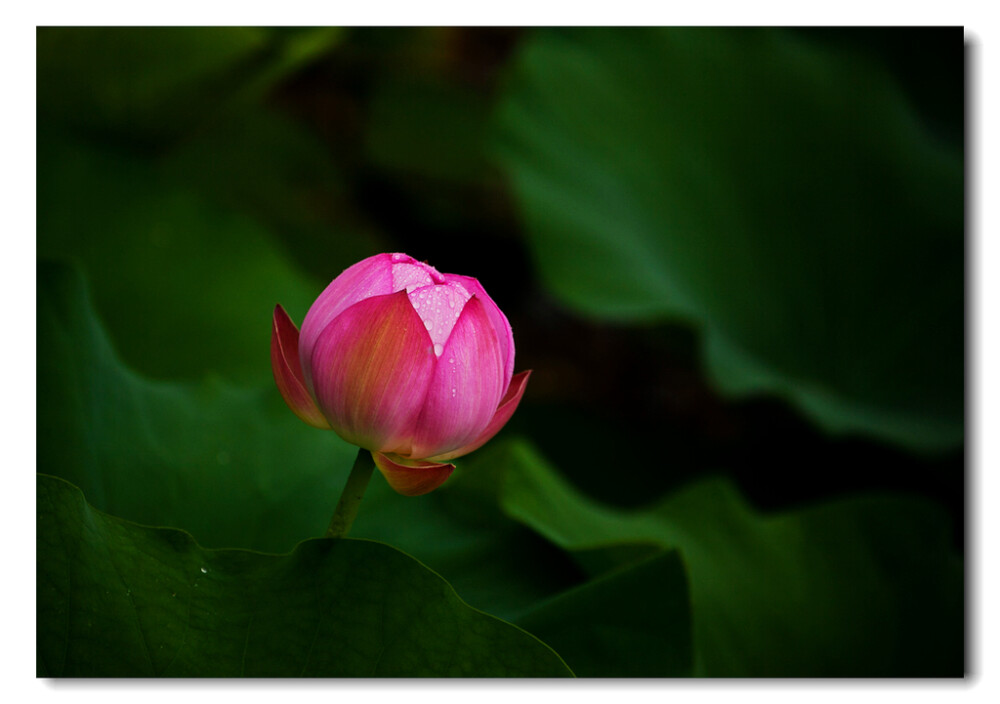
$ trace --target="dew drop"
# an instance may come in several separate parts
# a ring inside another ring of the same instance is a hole
[[[424,325],[427,330],[431,330],[433,326],[433,324],[431,320],[424,320]]]
[[[453,357],[448,359],[449,363],[452,363],[453,365],[454,361],[455,361]]]
[[[206,567],[202,567],[200,568],[202,573],[207,573],[208,571]]]
[[[452,388],[451,392],[451,396],[454,398],[455,397],[457,392],[456,388]]]
[[[443,350],[443,346],[441,343],[437,343],[435,344],[434,345],[434,351],[435,355],[439,356],[442,354]]]

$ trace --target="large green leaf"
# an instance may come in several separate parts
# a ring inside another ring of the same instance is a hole
[[[736,393],[771,391],[786,395],[831,431],[865,431],[920,449],[960,444],[963,432],[964,286],[962,154],[926,129],[885,70],[851,53],[811,44],[807,36],[762,29],[583,29],[538,31],[522,46],[500,110],[498,151],[523,210],[529,242],[542,279],[564,302],[585,313],[620,320],[690,319],[703,327],[709,370],[723,389]]]
[[[260,389],[237,389],[215,379],[201,384],[149,381],[121,365],[92,312],[81,276],[62,264],[41,263],[38,272],[38,469],[77,484],[96,508],[135,522],[182,528],[208,548],[242,548],[285,553],[301,540],[323,534],[357,451],[334,434],[306,426],[286,407],[272,381]],[[371,483],[352,535],[385,541],[407,551],[446,576],[467,601],[498,615],[516,614],[545,597],[578,582],[583,575],[570,560],[528,530],[504,518],[495,507],[491,521],[465,511],[468,493],[454,484],[425,497],[401,497],[378,476]],[[262,342],[260,365],[267,365],[266,340]]]
[[[208,547],[245,547],[271,552],[286,552],[301,540],[322,534],[356,450],[331,433],[313,432],[290,412],[274,389],[238,389],[215,379],[197,385],[150,381],[122,366],[93,314],[81,274],[63,264],[40,262],[38,269],[37,322],[38,346],[38,470],[62,477],[80,487],[97,508],[136,522],[184,528]],[[267,367],[267,335],[258,341],[258,365]]]
[[[771,516],[760,515],[747,505],[727,480],[715,479],[692,485],[645,510],[617,511],[589,500],[572,488],[526,443],[513,446],[502,489],[503,510],[561,546],[574,551],[643,541],[680,549],[690,580],[697,672],[711,676],[827,677],[838,676],[961,676],[963,672],[963,582],[961,562],[952,552],[944,513],[924,500],[889,496],[862,496]]]
[[[370,677],[374,676],[559,677],[573,674],[551,648],[519,628],[467,606],[444,580],[411,558],[387,546],[370,541],[317,539],[300,544],[290,555],[278,556],[235,550],[205,550],[182,531],[144,527],[102,513],[87,505],[80,490],[60,479],[39,474],[37,486],[37,669],[40,676],[60,677],[165,676],[192,677]]]

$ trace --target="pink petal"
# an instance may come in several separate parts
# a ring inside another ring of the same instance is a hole
[[[299,339],[299,332],[281,305],[277,305],[274,309],[271,348],[271,357],[273,374],[279,390],[286,403],[300,419],[312,426],[323,429],[331,428],[305,387],[298,353]]]
[[[310,362],[317,340],[332,320],[350,306],[365,298],[375,295],[384,295],[394,292],[392,276],[392,254],[380,254],[365,259],[351,266],[334,279],[319,296],[310,308],[303,321],[300,339],[300,358],[304,373],[306,388],[313,389],[313,383]]]
[[[495,414],[486,428],[474,441],[460,448],[427,458],[432,461],[444,461],[463,456],[474,451],[494,437],[509,420],[519,404],[524,392],[531,370],[515,375]]]
[[[372,455],[376,465],[391,487],[399,493],[408,496],[416,496],[428,493],[441,485],[451,474],[455,467],[451,464],[443,464],[418,460],[403,460],[399,457],[394,458],[379,452],[373,452]]]
[[[423,286],[408,291],[411,303],[423,322],[437,350],[440,354],[471,294],[458,282],[448,283]]]
[[[427,392],[421,415],[416,425],[410,457],[421,458],[439,454],[467,444],[477,437],[490,422],[505,391],[503,360],[498,339],[485,307],[477,297],[469,299],[442,350]]]
[[[411,437],[437,363],[432,344],[423,323],[412,307],[405,291],[364,299],[346,309],[330,323],[316,341],[310,363],[317,402],[334,430],[347,441],[369,450],[393,452],[409,456]]]
[[[383,253],[365,259],[348,268],[333,280],[314,302],[303,321],[300,348],[300,354],[307,388],[313,389],[312,376],[309,364],[316,342],[328,324],[347,308],[361,300],[377,295],[383,295],[403,290],[411,291],[417,287],[445,283],[445,278],[434,268],[402,253]]]
[[[470,294],[475,296],[482,301],[499,339],[502,356],[504,363],[504,388],[510,383],[513,373],[515,358],[515,349],[512,330],[508,320],[504,314],[483,288],[477,279],[468,276],[445,274],[444,277],[447,281],[460,283]]]

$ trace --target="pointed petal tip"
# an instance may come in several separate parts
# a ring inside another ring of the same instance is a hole
[[[475,451],[494,437],[507,423],[517,408],[525,390],[528,380],[533,370],[527,370],[513,376],[510,384],[493,417],[487,426],[474,441],[458,449],[429,458],[427,460],[440,462],[457,458]]]
[[[372,451],[372,455],[376,465],[391,487],[397,492],[406,496],[419,496],[430,492],[439,487],[451,475],[455,468],[453,464],[445,464],[421,460],[404,460],[379,452]]]

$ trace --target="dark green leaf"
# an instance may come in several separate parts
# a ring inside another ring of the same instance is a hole
[[[93,150],[78,142],[49,139],[39,145],[38,213],[38,255],[70,257],[82,263],[92,284],[95,304],[117,348],[128,363],[148,375],[199,378],[212,371],[243,382],[263,382],[270,378],[268,355],[273,307],[280,301],[299,322],[324,283],[304,277],[274,244],[268,232],[250,217],[219,207],[189,190],[172,185],[145,162],[123,155]]]
[[[37,667],[39,676],[71,677],[164,676],[193,677],[381,677],[559,677],[573,674],[549,647],[520,629],[467,606],[444,580],[401,552],[371,541],[316,539],[301,544],[289,556],[275,556],[236,550],[204,550],[182,531],[143,527],[106,515],[89,507],[78,489],[58,478],[38,475]]]
[[[517,620],[518,624],[539,637],[556,649],[578,677],[674,677],[692,675],[692,652],[691,614],[684,563],[677,551],[670,551],[587,582],[539,605]]]
[[[136,522],[184,528],[208,547],[245,547],[271,552],[287,552],[299,541],[322,534],[356,451],[333,434],[311,430],[291,413],[275,389],[238,390],[215,379],[199,385],[148,381],[121,365],[91,311],[81,276],[64,265],[41,263],[38,272],[38,468],[43,472],[57,475],[77,485],[97,508]],[[267,336],[259,342],[258,365],[268,369]],[[265,313],[261,324],[270,327]]]
[[[574,490],[525,443],[513,447],[503,487],[503,506],[508,513],[564,548],[578,550],[641,541],[679,549],[689,573],[697,673],[710,676],[768,677],[959,676],[963,674],[963,579],[961,562],[949,546],[947,517],[926,501],[902,497],[865,496],[766,517],[751,510],[727,480],[709,480],[691,486],[646,510],[625,512],[594,503]]]
[[[704,328],[708,368],[723,389],[735,393],[770,391],[786,395],[831,431],[865,431],[917,448],[940,448],[960,444],[963,435],[964,285],[962,154],[926,129],[884,69],[851,53],[814,46],[806,36],[761,29],[585,29],[540,31],[523,44],[500,114],[500,152],[522,207],[533,254],[544,283],[566,303],[589,314],[623,320],[690,319]]]
[[[43,121],[125,137],[156,141],[177,136],[212,118],[240,108],[257,99],[279,79],[333,46],[339,38],[339,30],[326,28],[294,31],[247,27],[46,27],[37,29],[38,114]]]

